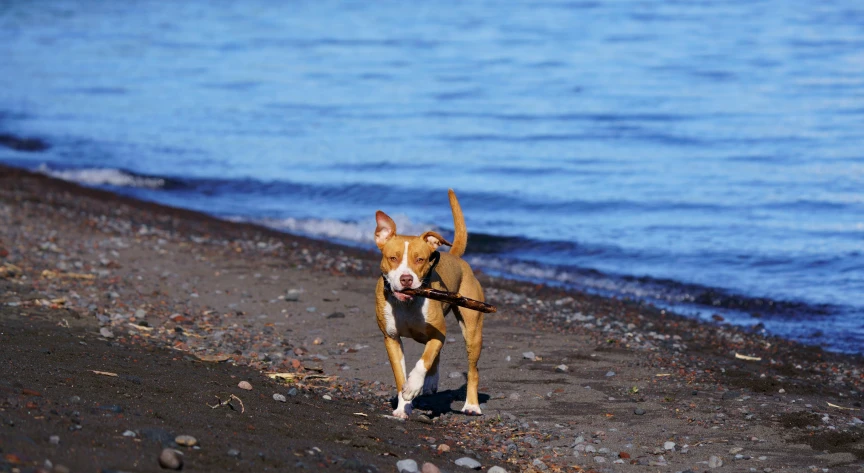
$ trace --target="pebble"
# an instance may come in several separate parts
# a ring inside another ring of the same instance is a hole
[[[175,438],[175,442],[179,445],[188,447],[192,447],[197,445],[197,440],[195,437],[188,435],[180,435]]]
[[[295,388],[291,388],[288,392],[288,395],[293,397],[298,395],[298,390]]]
[[[459,466],[472,469],[478,470],[482,467],[481,463],[476,460],[469,457],[464,457],[457,459],[454,463]]]
[[[498,466],[494,466],[490,468],[487,473],[509,473],[503,468]]]
[[[410,459],[399,460],[396,464],[397,470],[400,473],[419,473],[418,465],[414,459]]]
[[[325,400],[329,400],[328,401],[332,400],[332,397],[330,395],[326,394],[321,397]]]
[[[453,379],[462,378],[463,376],[464,375],[460,372],[457,372],[453,371],[455,372],[451,372],[448,374],[448,378]]]
[[[105,338],[113,338],[114,336],[113,332],[108,328],[107,327],[103,327],[101,328],[100,329],[100,335]]]
[[[69,473],[72,471],[67,467],[63,465],[59,464],[53,467],[52,472],[53,473]]]
[[[135,313],[136,320],[137,319],[142,319],[146,317],[146,311],[142,309],[137,309]]]
[[[133,437],[133,438],[137,436],[135,432],[130,430],[125,430],[122,435],[125,437]]]
[[[60,437],[56,435],[53,435],[49,437],[49,443],[51,443],[53,445],[58,445],[60,442]]]
[[[548,467],[542,460],[538,459],[534,459],[532,463],[532,464],[537,470],[544,471],[548,469]]]
[[[637,415],[643,415],[647,412],[645,410],[640,408],[636,408],[635,410],[634,408],[634,414]]]
[[[234,458],[240,458],[241,454],[241,452],[237,449],[230,449],[227,451],[227,455]]]
[[[526,359],[532,360],[532,361],[536,359],[536,357],[533,351],[529,351],[527,352],[523,352],[523,358]]]
[[[721,458],[717,456],[710,456],[708,462],[708,467],[711,468],[718,468],[722,466],[723,462]]]
[[[569,371],[569,367],[565,364],[563,364],[556,366],[556,368],[555,368],[557,372],[565,372]]]
[[[596,456],[594,457],[593,458],[594,462],[599,463],[605,463],[606,461],[606,459],[604,457],[600,456]]]
[[[674,451],[676,446],[675,442],[668,441],[664,443],[664,449],[668,451]]]
[[[444,452],[449,452],[451,449],[449,445],[445,444],[439,444],[437,448],[438,451],[443,453]]]
[[[334,312],[326,316],[327,320],[328,319],[345,318],[345,314],[341,312]]]
[[[435,465],[431,463],[427,462],[426,462],[422,465],[421,472],[424,473],[441,473],[440,469]]]
[[[608,371],[605,376],[608,377],[612,377],[616,375],[617,374],[613,371]]]
[[[164,448],[161,453],[158,460],[161,467],[165,469],[180,470],[183,464],[181,454],[177,451],[173,449],[169,448]]]
[[[287,400],[285,396],[281,394],[277,393],[276,393],[272,396],[275,401],[284,402],[288,401]]]
[[[249,382],[245,381],[240,381],[242,382],[238,383],[238,387],[245,390],[251,390],[253,389],[251,384]]]
[[[594,453],[596,452],[596,448],[595,447],[591,445],[586,445],[584,451],[587,453]]]
[[[744,450],[743,449],[742,447],[734,447],[729,450],[730,455],[731,454],[735,454],[739,453]]]

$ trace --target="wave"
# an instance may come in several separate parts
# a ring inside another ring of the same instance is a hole
[[[354,222],[329,219],[293,218],[278,219],[274,218],[252,219],[239,216],[230,216],[225,218],[230,221],[253,223],[289,233],[345,243],[355,246],[373,248],[374,244],[373,238],[374,222]],[[400,230],[399,234],[420,234],[429,230],[441,230],[432,224],[418,223],[413,222],[405,215],[397,214],[391,216]]]
[[[92,186],[130,187],[139,188],[158,189],[165,188],[170,181],[164,178],[142,175],[119,169],[107,168],[56,169],[52,169],[46,164],[42,164],[35,170],[40,173],[52,177],[85,185]]]

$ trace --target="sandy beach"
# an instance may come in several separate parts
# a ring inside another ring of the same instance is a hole
[[[434,463],[441,471],[468,471],[454,462],[465,457],[478,461],[483,472],[497,466],[509,471],[864,472],[864,360],[758,334],[758,330],[695,321],[645,304],[479,275],[488,299],[499,311],[485,318],[480,388],[483,417],[466,417],[457,411],[465,397],[465,347],[454,319],[448,316],[448,339],[443,352],[440,393],[420,398],[409,422],[388,418],[396,391],[374,313],[377,254],[126,198],[15,169],[0,167],[0,444],[0,471],[160,471],[158,459],[164,447],[181,451],[184,471],[397,471],[398,460]],[[407,363],[417,360],[421,346],[406,340]],[[177,434],[196,437],[197,447],[176,445]],[[238,388],[240,380],[251,384],[252,390]]]

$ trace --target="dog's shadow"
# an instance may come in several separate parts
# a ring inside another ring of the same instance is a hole
[[[467,384],[463,384],[460,388],[441,391],[434,394],[421,395],[414,399],[412,404],[415,410],[422,411],[431,418],[438,417],[445,414],[454,412],[462,414],[461,412],[451,408],[452,403],[457,402],[465,403],[467,390]],[[482,404],[487,402],[491,396],[483,393],[478,393],[478,401]],[[392,408],[395,409],[398,404],[395,395],[390,402]],[[456,409],[461,409],[461,404]]]

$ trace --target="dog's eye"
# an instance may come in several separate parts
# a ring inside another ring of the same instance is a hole
[[[392,256],[389,258],[391,262],[395,262],[394,263],[398,261],[398,258],[394,256]]]
[[[423,263],[425,260],[425,258],[419,257],[416,260],[417,263],[420,264],[418,263]]]

